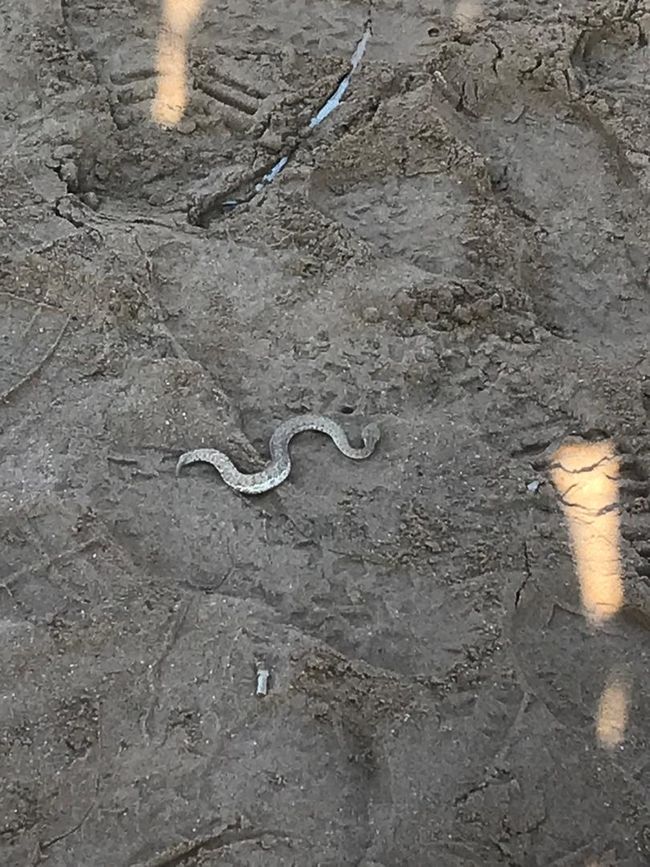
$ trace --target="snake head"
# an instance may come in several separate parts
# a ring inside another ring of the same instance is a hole
[[[378,425],[374,423],[370,423],[362,429],[361,433],[364,444],[371,453],[375,448],[380,439],[380,430]]]

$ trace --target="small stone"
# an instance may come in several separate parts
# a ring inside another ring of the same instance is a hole
[[[93,210],[97,210],[99,206],[99,199],[96,193],[92,191],[88,191],[81,196],[82,201],[89,207]]]
[[[414,353],[414,356],[417,361],[422,363],[437,360],[435,351],[432,346],[422,345],[417,347]]]
[[[437,312],[433,305],[429,303],[425,303],[422,308],[422,315],[425,321],[430,322],[434,322],[437,318]]]
[[[646,154],[637,151],[627,150],[625,154],[626,158],[629,163],[637,168],[645,169],[650,163],[650,157]]]
[[[282,141],[279,135],[267,128],[259,140],[259,143],[267,150],[276,153],[282,148]]]
[[[400,316],[405,319],[411,319],[415,311],[415,303],[412,298],[409,297],[406,292],[400,290],[395,297],[395,302],[397,311]]]
[[[462,307],[461,305],[457,305],[453,312],[453,316],[456,321],[462,324],[469,324],[472,319],[472,314],[470,310],[466,307]]]
[[[132,121],[132,116],[130,112],[124,111],[114,111],[113,118],[116,128],[121,131],[128,128]]]
[[[172,193],[167,190],[157,190],[152,193],[148,198],[149,204],[155,207],[161,206],[171,201],[173,197]]]
[[[190,134],[196,130],[197,126],[196,122],[193,119],[185,117],[176,126],[176,130],[181,134],[186,135]]]
[[[605,99],[599,98],[594,101],[593,106],[594,111],[598,114],[602,116],[608,116],[611,112],[608,104]]]
[[[61,179],[66,185],[69,191],[76,191],[78,188],[78,172],[76,164],[71,161],[64,161],[60,168],[60,175]]]
[[[454,304],[454,299],[450,290],[446,289],[440,289],[436,294],[436,298],[438,306],[441,312],[449,313],[453,310]]]
[[[52,157],[55,161],[59,162],[73,158],[76,150],[74,145],[70,144],[63,144],[65,145],[60,145],[54,148],[52,152]]]
[[[459,373],[466,369],[467,365],[467,360],[462,353],[452,350],[446,350],[442,355],[442,360],[445,367],[452,373]]]
[[[511,4],[499,10],[496,16],[498,20],[513,21],[520,21],[524,18],[525,12],[519,5]]]
[[[378,323],[380,320],[380,314],[378,308],[373,306],[365,308],[364,315],[364,320],[369,323]]]
[[[475,303],[474,310],[475,316],[480,319],[484,319],[488,317],[492,309],[492,305],[488,299],[481,299]]]

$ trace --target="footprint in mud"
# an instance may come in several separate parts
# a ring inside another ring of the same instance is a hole
[[[346,184],[343,192],[334,192],[339,185],[320,178],[318,184],[312,183],[312,199],[322,211],[371,244],[384,256],[403,258],[426,272],[450,276],[461,276],[464,270],[465,252],[462,242],[471,208],[461,190],[448,176],[421,175],[413,177],[388,177]]]
[[[367,3],[333,13],[328,4],[306,4],[288,18],[278,4],[232,10],[229,4],[203,4],[197,1],[179,11],[176,0],[152,4],[126,15],[120,3],[105,4],[99,9],[87,0],[68,0],[63,7],[64,21],[76,47],[94,66],[100,94],[106,101],[112,128],[105,141],[97,139],[96,130],[87,129],[78,139],[66,141],[95,166],[83,180],[83,193],[93,192],[100,200],[113,199],[145,202],[154,207],[185,208],[188,193],[192,199],[200,189],[225,193],[233,185],[232,174],[258,177],[281,158],[285,140],[294,136],[319,100],[326,99],[344,63],[362,32],[368,12]]]
[[[590,28],[584,31],[580,37],[571,58],[574,67],[585,83],[613,93],[624,89],[630,96],[646,87],[650,78],[648,63],[648,23],[618,20],[599,27]]]

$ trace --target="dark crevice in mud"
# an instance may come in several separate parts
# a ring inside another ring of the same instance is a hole
[[[498,65],[504,56],[502,47],[496,42],[494,38],[489,37],[489,42],[493,45],[497,52],[495,56],[492,60],[492,68],[494,73],[497,78],[499,77]]]
[[[279,176],[304,141],[339,107],[362,60],[372,33],[372,7],[370,7],[362,35],[351,57],[348,70],[342,75],[334,89],[312,117],[307,127],[292,145],[286,148],[282,156],[263,169],[248,175],[229,188],[205,195],[194,201],[188,210],[188,220],[190,224],[206,228],[215,220],[228,215],[240,205],[250,202]]]
[[[515,458],[539,455],[549,448],[553,441],[552,440],[543,438],[530,443],[523,444],[518,448],[511,451],[510,456]]]

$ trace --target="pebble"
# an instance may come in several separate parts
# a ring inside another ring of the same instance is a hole
[[[78,189],[78,172],[76,164],[72,160],[67,160],[61,164],[60,173],[61,180],[66,184],[68,190],[73,191]]]
[[[521,21],[525,15],[525,10],[516,4],[511,4],[498,11],[496,16],[498,20],[507,21]]]
[[[401,291],[396,294],[395,299],[396,308],[399,315],[405,319],[410,319],[413,317],[415,310],[415,303],[413,299],[408,296],[406,292]]]
[[[192,133],[196,130],[197,126],[196,122],[190,118],[184,118],[176,125],[176,129],[180,134],[187,135]]]
[[[96,193],[92,191],[88,191],[81,196],[82,201],[90,208],[96,211],[99,206],[99,199]]]
[[[265,149],[274,153],[279,152],[282,146],[282,141],[279,135],[267,128],[258,141]]]
[[[171,201],[173,197],[172,193],[166,190],[157,190],[152,193],[148,198],[148,203],[155,207],[163,205]]]
[[[76,150],[75,146],[71,144],[65,144],[55,147],[52,151],[52,157],[55,161],[59,162],[70,159],[75,156]]]

